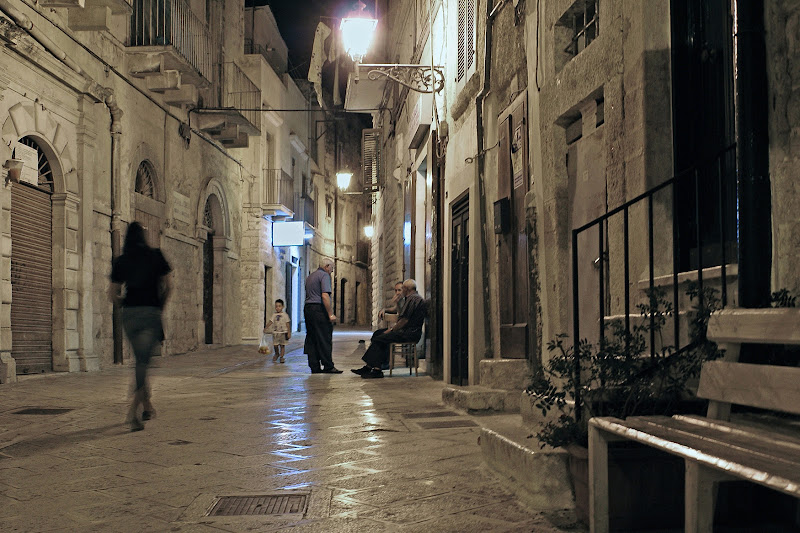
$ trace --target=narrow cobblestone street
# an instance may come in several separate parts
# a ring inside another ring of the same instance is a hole
[[[0,519],[3,531],[273,531],[291,527],[293,531],[538,531],[545,532],[569,530],[575,526],[569,512],[541,513],[524,507],[483,464],[477,440],[480,420],[441,406],[441,383],[422,376],[410,378],[405,368],[382,380],[362,380],[347,370],[358,366],[368,332],[344,331],[334,335],[334,360],[344,375],[310,375],[302,349],[302,338],[291,339],[286,364],[274,363],[250,345],[215,349],[157,360],[153,373],[153,397],[158,416],[141,432],[130,433],[124,419],[133,368],[120,367],[94,373],[54,374],[32,377],[0,388]],[[308,495],[304,513],[261,516],[205,516],[220,496],[268,494],[279,490]],[[20,414],[25,408],[70,409],[56,414]]]

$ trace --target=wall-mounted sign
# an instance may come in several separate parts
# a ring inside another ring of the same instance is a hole
[[[515,129],[513,135],[513,140],[511,148],[512,170],[515,189],[524,185],[524,160],[523,156],[524,152],[524,132],[523,130],[524,124],[519,124]]]
[[[38,185],[39,175],[38,171],[39,167],[38,162],[38,149],[17,143],[14,148],[13,158],[22,160],[24,164],[20,177],[20,182],[27,183],[33,185]]]
[[[421,144],[430,128],[432,120],[432,94],[422,93],[417,96],[416,104],[412,109],[409,118],[409,126],[408,131],[410,139],[409,146],[410,149],[417,149]]]
[[[272,227],[272,246],[303,246],[305,239],[305,229],[303,221],[290,221],[288,222],[273,222]]]
[[[173,218],[178,221],[188,224],[192,224],[192,216],[190,206],[190,198],[176,191],[173,191]]]

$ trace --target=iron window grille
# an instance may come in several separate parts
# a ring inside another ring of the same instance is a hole
[[[572,29],[572,36],[568,45],[563,51],[572,57],[576,56],[598,37],[599,33],[599,0],[577,0],[562,18],[558,24]]]
[[[136,173],[135,188],[135,192],[140,194],[149,198],[155,198],[154,183],[154,178],[155,172],[153,166],[148,160],[145,160],[140,163]]]

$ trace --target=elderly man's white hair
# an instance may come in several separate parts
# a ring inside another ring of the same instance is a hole
[[[403,286],[409,290],[413,290],[416,291],[417,289],[417,284],[415,280],[413,279],[407,279],[403,282]]]
[[[319,264],[320,268],[325,268],[329,266],[333,267],[334,266],[334,262],[331,258],[325,257],[324,257],[320,260]]]

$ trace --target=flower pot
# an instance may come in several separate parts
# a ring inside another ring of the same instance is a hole
[[[610,525],[612,530],[680,529],[683,525],[684,503],[683,499],[684,481],[684,465],[682,459],[633,442],[609,443],[609,509]],[[571,444],[567,449],[569,456],[569,468],[575,496],[577,518],[589,525],[589,477],[588,448]]]

